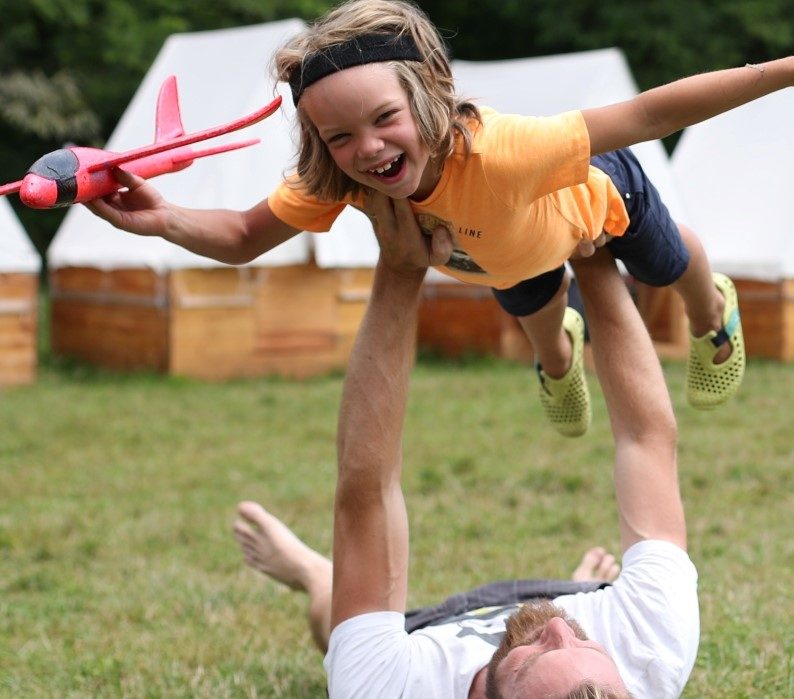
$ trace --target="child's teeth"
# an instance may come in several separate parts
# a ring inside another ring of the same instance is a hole
[[[386,171],[398,160],[400,156],[396,156],[393,160],[386,165],[371,171],[376,173],[377,174],[382,174]]]

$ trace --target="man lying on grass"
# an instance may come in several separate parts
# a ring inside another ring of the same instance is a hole
[[[686,552],[686,528],[677,479],[675,421],[662,373],[646,331],[607,250],[575,264],[590,324],[594,357],[610,415],[616,448],[614,474],[624,563],[619,575],[613,560],[599,550],[587,552],[575,579],[605,579],[613,584],[583,583],[587,592],[572,593],[574,583],[495,583],[416,614],[405,615],[409,550],[408,523],[401,484],[403,420],[413,359],[420,288],[427,265],[450,253],[442,230],[429,241],[422,237],[405,202],[377,198],[372,203],[381,251],[371,298],[348,368],[340,413],[338,440],[338,479],[335,504],[333,562],[307,547],[280,521],[253,503],[241,503],[234,531],[249,566],[308,595],[310,628],[319,647],[324,651],[330,698],[390,699],[399,697],[481,699],[548,697],[679,697],[693,666],[699,641],[697,573]],[[527,542],[515,542],[519,554],[532,549]]]

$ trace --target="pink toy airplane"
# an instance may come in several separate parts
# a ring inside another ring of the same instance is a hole
[[[70,147],[51,152],[35,162],[22,180],[0,186],[0,196],[19,192],[20,200],[29,207],[39,209],[57,208],[106,196],[121,188],[111,173],[112,168],[123,164],[128,171],[147,179],[158,175],[186,169],[196,159],[253,145],[260,141],[255,139],[194,151],[189,145],[235,131],[259,122],[276,111],[281,103],[281,96],[252,114],[224,125],[185,135],[181,120],[175,76],[168,76],[161,87],[157,102],[155,140],[152,145],[120,153],[85,147]]]

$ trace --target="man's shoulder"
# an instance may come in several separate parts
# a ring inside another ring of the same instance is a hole
[[[590,638],[600,643],[614,660],[629,688],[635,695],[646,697],[678,697],[693,667],[699,640],[699,613],[697,595],[697,572],[686,551],[670,542],[655,540],[645,540],[635,544],[624,552],[622,572],[610,587],[596,592],[561,597],[554,600],[578,621]]]
[[[653,567],[658,573],[662,569],[668,569],[677,574],[684,573],[696,580],[697,572],[694,564],[686,551],[679,546],[669,541],[654,539],[646,539],[638,542],[629,547],[623,554],[623,571],[630,570],[636,568]]]
[[[361,697],[465,697],[476,672],[486,665],[495,647],[463,624],[441,625],[408,634],[404,630],[405,616],[396,612],[373,612],[352,617],[338,625],[332,632],[324,664],[328,677],[330,697]]]
[[[604,628],[605,622],[622,617],[636,619],[660,620],[665,619],[674,626],[680,624],[688,626],[697,618],[697,571],[686,551],[672,543],[660,540],[645,540],[635,544],[624,552],[623,567],[619,576],[611,585],[597,591],[561,596],[554,600],[580,620],[586,620],[585,628]]]

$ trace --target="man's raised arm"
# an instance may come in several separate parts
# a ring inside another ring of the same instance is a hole
[[[408,523],[400,481],[402,462],[402,433],[409,379],[414,360],[417,317],[421,284],[428,265],[452,250],[440,232],[432,241],[422,236],[407,201],[393,201],[380,195],[370,202],[370,211],[381,248],[370,300],[349,361],[340,410],[338,434],[338,478],[334,515],[332,629],[351,616],[374,611],[404,611],[407,591],[408,559]]]
[[[607,404],[616,446],[614,482],[619,513],[622,547],[624,551],[640,540],[653,539],[670,541],[686,551],[686,527],[678,483],[676,453],[677,437],[675,418],[662,371],[649,335],[608,251],[602,248],[593,257],[573,262],[581,289],[589,322],[595,364]]]

